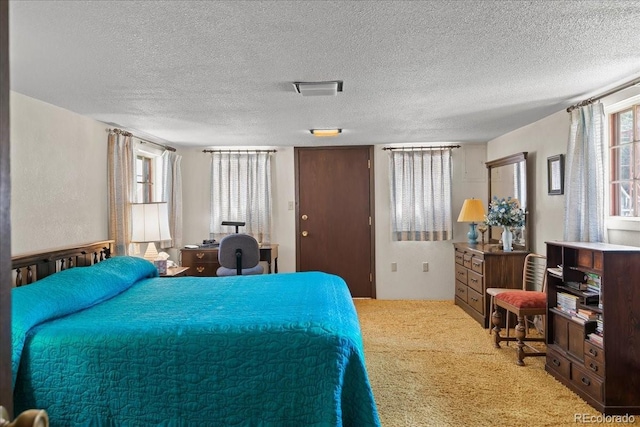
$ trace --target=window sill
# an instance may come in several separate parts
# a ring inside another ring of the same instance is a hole
[[[607,230],[614,230],[633,231],[640,232],[640,217],[608,217],[605,222]]]

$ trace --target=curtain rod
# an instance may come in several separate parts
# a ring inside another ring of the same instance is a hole
[[[594,97],[589,98],[571,106],[565,110],[569,113],[575,109],[584,106],[588,105],[603,98],[623,90],[636,85],[640,84],[640,78],[638,78],[633,80],[601,94]]]
[[[458,145],[442,145],[438,146],[417,146],[413,147],[409,146],[405,147],[384,147],[383,150],[391,150],[389,151],[398,150],[421,150],[419,151],[428,150],[437,150],[450,149],[459,148],[462,146]]]
[[[264,152],[269,153],[274,153],[278,151],[276,150],[243,150],[239,149],[219,150],[212,150],[206,149],[202,151],[204,152],[202,153],[243,153],[241,152],[250,153],[260,153]]]
[[[121,134],[125,136],[133,137],[139,140],[143,143],[148,143],[162,148],[169,151],[175,152],[176,150],[175,148],[167,145],[165,145],[144,139],[134,135],[130,132],[122,130],[122,129],[115,128],[113,129],[106,129],[110,132],[116,133],[117,134]]]

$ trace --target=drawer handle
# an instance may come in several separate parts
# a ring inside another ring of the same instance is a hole
[[[590,362],[589,367],[595,372],[599,371],[598,370],[598,366],[596,365],[592,362]]]
[[[205,253],[203,252],[199,253],[196,253],[196,257],[199,259],[202,259],[205,255]]]
[[[557,367],[561,366],[560,365],[560,361],[558,359],[554,358],[552,361],[553,365],[555,365]]]
[[[474,262],[473,265],[476,267],[478,267],[482,264],[480,263]]]
[[[478,299],[477,298],[471,297],[471,298],[474,302],[478,302]]]
[[[581,380],[582,383],[588,386],[592,385],[591,384],[590,380],[588,378],[584,377],[582,377]]]
[[[471,278],[470,280],[475,283],[478,283],[478,279]]]
[[[196,268],[196,269],[198,273],[202,273],[204,271],[205,267],[199,266],[197,267]]]
[[[464,289],[462,288],[457,288],[457,289],[460,293],[464,293]]]
[[[465,275],[465,273],[460,271],[458,271],[457,274],[461,276],[464,275]]]
[[[597,357],[598,352],[592,348],[590,348],[589,351],[589,353],[595,357]]]

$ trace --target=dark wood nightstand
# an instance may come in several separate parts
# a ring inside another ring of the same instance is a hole
[[[167,268],[167,270],[166,274],[160,274],[159,277],[178,277],[185,276],[187,275],[187,271],[191,267],[178,266],[176,267],[171,267]]]

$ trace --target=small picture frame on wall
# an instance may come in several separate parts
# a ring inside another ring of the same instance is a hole
[[[548,177],[548,195],[560,195],[564,194],[564,154],[560,154],[554,156],[548,157],[547,161]]]

